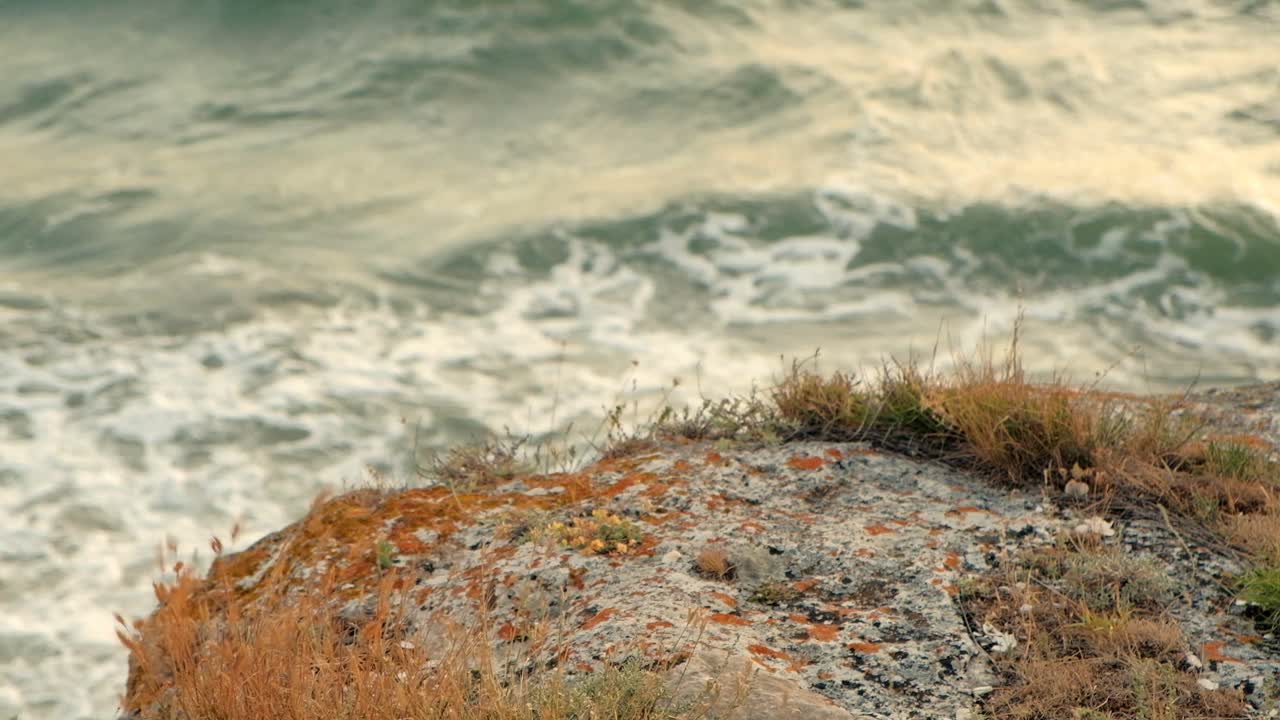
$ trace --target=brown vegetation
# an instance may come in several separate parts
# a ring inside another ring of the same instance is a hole
[[[733,577],[735,569],[725,549],[720,545],[706,545],[698,554],[695,560],[695,566],[699,573],[709,578],[716,579],[729,579]]]
[[[1280,466],[1269,443],[1252,436],[1217,437],[1184,398],[1141,397],[1070,387],[1060,380],[1031,382],[1018,362],[1016,338],[1002,361],[987,355],[961,363],[947,376],[925,372],[915,365],[891,365],[869,380],[838,372],[826,376],[798,362],[764,399],[755,397],[705,406],[701,413],[687,414],[673,430],[718,428],[717,438],[746,442],[803,440],[864,441],[884,449],[926,456],[985,472],[998,481],[1025,486],[1045,486],[1078,501],[1091,495],[1111,505],[1146,505],[1202,540],[1231,548],[1255,565],[1239,582],[1241,596],[1257,605],[1261,630],[1280,628]],[[1160,573],[1118,553],[1080,542],[1076,549],[1026,559],[1022,578],[990,579],[1020,588],[1009,596],[996,592],[979,604],[985,620],[1015,632],[1023,648],[1003,664],[1010,684],[992,695],[985,708],[997,718],[1088,718],[1092,719],[1244,717],[1245,705],[1233,694],[1205,689],[1177,660],[1186,645],[1175,623],[1160,610],[1165,582]]]
[[[648,451],[663,437],[760,444],[794,440],[865,441],[886,449],[930,457],[987,473],[1000,482],[1062,489],[1076,482],[1075,495],[1152,505],[1183,519],[1254,559],[1257,570],[1244,580],[1244,592],[1280,625],[1280,473],[1266,446],[1248,438],[1214,438],[1183,402],[1175,398],[1141,398],[1029,381],[1017,360],[1016,341],[1005,359],[965,362],[945,377],[910,364],[889,366],[867,380],[843,373],[824,376],[800,362],[765,395],[710,402],[693,412],[664,412],[644,429],[615,437],[607,458]],[[181,570],[174,584],[157,584],[158,611],[120,634],[132,661],[127,711],[165,720],[468,718],[645,720],[681,716],[664,698],[658,674],[642,668],[615,669],[572,687],[556,672],[528,675],[499,673],[484,632],[452,633],[450,641],[426,647],[398,620],[394,544],[382,539],[350,550],[379,578],[381,603],[366,617],[353,619],[334,611],[322,586],[345,580],[334,576],[286,598],[269,588],[251,599],[233,585],[238,560],[217,564],[206,581]],[[1075,542],[1021,558],[999,576],[977,581],[961,593],[969,618],[1014,633],[1020,645],[1000,663],[1010,683],[987,698],[986,709],[997,717],[1121,719],[1138,718],[1242,717],[1243,704],[1232,694],[1204,689],[1179,664],[1186,648],[1179,629],[1160,608],[1167,590],[1149,566],[1097,546]],[[443,534],[479,495],[467,495],[527,473],[519,439],[475,447],[455,449],[422,471],[448,489],[453,504],[362,491],[318,504],[302,523],[334,543],[353,543],[342,535],[342,512],[381,512],[383,502],[409,503],[385,512],[433,512]],[[643,536],[621,518],[602,516],[519,528],[591,553],[627,553]],[[707,577],[731,578],[734,569],[723,549],[712,544],[699,553],[694,566]],[[758,602],[784,603],[794,591],[781,586]]]
[[[1202,687],[1187,669],[1189,647],[1180,629],[1165,610],[1172,586],[1160,567],[1096,543],[1063,541],[1055,547],[1025,552],[1007,564],[1001,572],[967,583],[959,597],[968,622],[975,627],[993,626],[1011,634],[1017,641],[993,656],[1010,681],[986,698],[984,709],[993,717],[1015,720],[1057,720],[1063,718],[1088,718],[1092,720],[1247,718],[1247,705],[1233,692]]]
[[[208,600],[206,583],[178,564],[175,582],[155,585],[159,608],[152,617],[118,633],[130,653],[131,681],[124,709],[132,717],[162,720],[580,720],[595,718],[619,720],[672,720],[699,716],[689,703],[676,703],[665,694],[663,669],[630,664],[607,668],[584,680],[570,683],[559,670],[538,670],[553,665],[557,653],[545,624],[530,632],[529,650],[524,656],[500,660],[494,656],[487,627],[447,628],[429,645],[421,632],[405,623],[400,612],[404,598],[399,575],[385,574],[379,588],[377,607],[355,611],[337,612],[326,592],[303,593],[285,602],[275,597],[254,606],[262,610],[244,615],[234,605],[218,608]]]

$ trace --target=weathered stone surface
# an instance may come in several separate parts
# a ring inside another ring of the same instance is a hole
[[[343,580],[332,593],[355,616],[374,603],[379,576],[393,565],[412,578],[410,621],[421,642],[429,642],[443,620],[490,623],[501,658],[528,657],[524,632],[539,620],[550,620],[564,635],[563,668],[576,675],[631,656],[688,653],[692,661],[671,671],[690,688],[703,687],[722,662],[721,688],[745,674],[756,677],[736,718],[955,718],[968,716],[977,698],[997,684],[989,660],[1008,641],[992,628],[969,628],[953,600],[958,579],[989,570],[1015,548],[1051,543],[1056,534],[1084,520],[1078,501],[1054,491],[1014,491],[941,465],[877,452],[857,444],[797,443],[774,448],[716,451],[705,445],[669,446],[638,456],[603,461],[582,472],[517,479],[484,493],[458,494],[434,487],[330,504],[322,511],[219,563],[252,603],[264,583],[283,577],[295,592],[311,592],[322,569]],[[1159,517],[1120,516],[1112,542],[1159,559],[1180,584],[1180,601],[1172,611],[1188,630],[1208,681],[1247,690],[1251,679],[1280,672],[1277,653],[1250,639],[1248,622],[1230,613],[1211,580],[1231,570],[1230,559],[1182,541]],[[645,535],[620,553],[569,548],[552,538],[528,542],[526,531],[602,511],[631,520]],[[717,579],[698,573],[694,558],[706,545],[723,546],[736,567],[736,576]]]

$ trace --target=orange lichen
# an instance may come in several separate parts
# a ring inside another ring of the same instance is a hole
[[[616,608],[607,608],[598,612],[582,624],[581,629],[585,630],[589,630],[601,624],[617,614]]]
[[[795,659],[786,653],[761,644],[752,644],[747,646],[748,651],[754,654],[783,661],[788,664],[788,669],[794,672],[798,672],[803,666],[805,662]]]
[[[839,626],[832,624],[814,624],[808,630],[810,639],[826,642],[835,641],[840,630]]]
[[[840,460],[844,458],[844,454],[839,449],[833,448],[828,448],[824,451],[826,455],[836,460]]]
[[[652,473],[646,472],[633,472],[628,474],[619,480],[598,493],[597,496],[603,498],[609,498],[614,497],[639,484],[651,484],[656,483],[658,476]]]
[[[868,642],[852,642],[847,647],[851,650],[865,654],[873,654],[879,652],[881,648],[879,644]]]
[[[831,603],[823,603],[821,607],[825,611],[836,615],[841,618],[847,618],[861,613],[861,610]]]
[[[896,531],[883,525],[871,525],[864,528],[867,533],[873,536],[892,533],[896,532]]]
[[[707,617],[710,621],[727,625],[748,626],[754,624],[749,620],[739,616],[727,613],[714,613]]]
[[[790,468],[810,471],[820,469],[825,465],[825,461],[821,457],[795,456],[790,459],[787,464]]]
[[[776,659],[789,660],[790,658],[786,653],[760,644],[752,644],[746,649],[755,654]]]
[[[1203,644],[1202,647],[1201,655],[1204,660],[1210,662],[1221,662],[1242,663],[1242,659],[1224,654],[1222,650],[1226,643],[1222,641],[1211,641]]]
[[[737,606],[737,602],[735,598],[725,593],[719,592],[710,592],[710,596],[719,600],[732,608]]]

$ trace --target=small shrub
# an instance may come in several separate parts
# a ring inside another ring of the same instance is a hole
[[[658,429],[658,434],[672,437],[719,442],[746,441],[758,441],[770,436],[776,436],[778,420],[775,409],[759,397],[754,390],[746,397],[726,398],[715,401],[706,398],[696,410],[684,409],[668,416]]]
[[[429,481],[440,482],[455,492],[468,492],[506,482],[530,470],[521,459],[522,450],[528,438],[509,436],[505,439],[494,439],[482,444],[458,446],[449,449],[443,456],[436,456],[428,465],[417,468],[419,476]]]
[[[695,560],[695,566],[698,572],[706,577],[719,580],[730,579],[734,576],[736,568],[729,558],[728,554],[721,545],[706,545],[698,554]]]
[[[633,660],[616,667],[610,666],[570,684],[561,680],[536,688],[531,694],[531,708],[537,709],[531,720],[594,720],[598,718],[613,720],[664,720],[682,717],[690,708],[675,707],[665,688],[663,676]],[[608,715],[601,715],[603,709]]]
[[[797,362],[787,377],[773,389],[772,399],[780,419],[788,425],[791,438],[817,438],[828,440],[849,440],[862,437],[875,413],[869,392],[860,388],[860,382],[851,375],[839,372],[827,377],[805,369]]]

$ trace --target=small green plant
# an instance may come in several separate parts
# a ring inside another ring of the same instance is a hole
[[[1130,623],[1132,619],[1132,612],[1127,610],[1121,610],[1114,612],[1096,612],[1086,607],[1081,610],[1078,622],[1067,624],[1066,627],[1077,627],[1093,634],[1113,637]]]
[[[394,565],[396,557],[396,549],[394,545],[385,539],[378,542],[376,550],[376,561],[377,565],[380,570],[388,570]]]
[[[1215,475],[1246,480],[1251,479],[1258,475],[1264,464],[1264,459],[1258,451],[1251,447],[1242,443],[1225,441],[1221,442],[1208,442],[1205,454],[1206,467]]]
[[[1260,694],[1263,700],[1262,705],[1259,709],[1264,713],[1274,711],[1276,715],[1280,715],[1280,678],[1271,678],[1264,680],[1260,690]]]
[[[1187,510],[1192,517],[1204,525],[1212,527],[1220,522],[1222,514],[1221,502],[1218,498],[1198,492],[1193,492],[1190,497]]]
[[[531,539],[537,540],[541,537],[551,537],[563,544],[590,554],[627,554],[636,548],[644,539],[644,532],[628,519],[615,515],[604,509],[597,509],[589,516],[573,518],[567,522],[555,521],[531,533]]]
[[[989,581],[985,578],[974,576],[965,576],[960,578],[954,583],[955,591],[955,596],[958,602],[965,603],[992,599],[995,593]]]
[[[753,602],[773,606],[781,605],[794,602],[803,596],[802,592],[789,583],[785,582],[767,582],[758,587],[749,598]]]
[[[1260,607],[1261,615],[1258,621],[1260,626],[1271,631],[1280,630],[1280,565],[1256,568],[1245,576],[1242,581],[1242,598]]]
[[[926,393],[933,381],[913,364],[897,364],[883,368],[881,374],[877,397],[876,421],[892,432],[908,432],[923,436],[944,435],[950,433],[947,424],[927,404]]]

